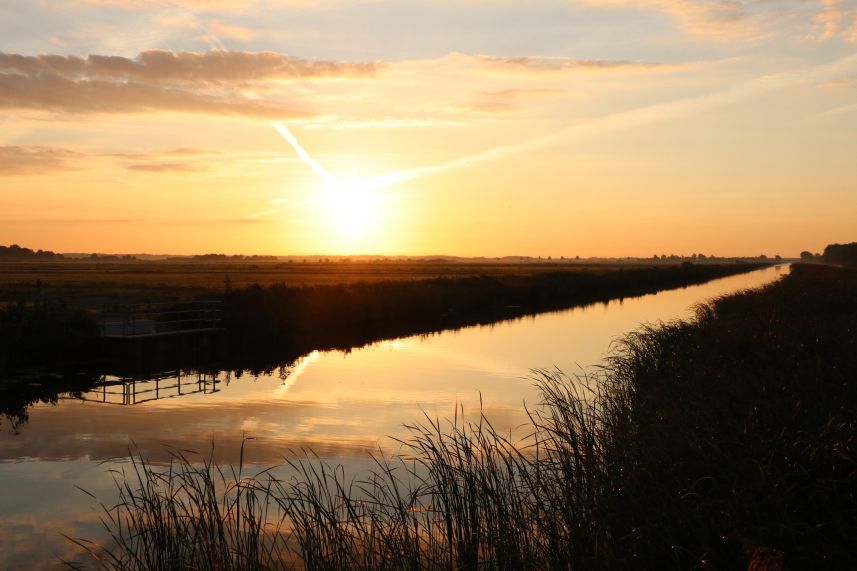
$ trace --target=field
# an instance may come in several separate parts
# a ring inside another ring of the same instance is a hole
[[[540,275],[558,272],[602,273],[622,269],[678,265],[674,262],[557,261],[508,262],[504,261],[412,261],[408,260],[350,261],[337,260],[326,262],[313,258],[306,261],[243,261],[131,260],[111,261],[75,260],[32,262],[0,261],[0,304],[33,299],[38,295],[37,281],[41,280],[41,296],[76,303],[120,298],[142,300],[146,299],[187,298],[222,295],[227,289],[237,289],[255,284],[262,285],[307,286],[430,279],[439,277],[516,276]]]

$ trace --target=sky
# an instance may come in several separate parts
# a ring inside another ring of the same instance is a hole
[[[857,238],[857,0],[431,0],[4,0],[0,5],[0,242],[62,252],[429,255],[634,256],[676,254],[797,256],[799,252]]]

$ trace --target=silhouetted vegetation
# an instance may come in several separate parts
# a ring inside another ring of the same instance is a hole
[[[850,243],[848,244],[831,244],[826,247],[821,258],[823,262],[830,264],[850,266],[857,267],[857,243]]]
[[[496,431],[485,416],[472,423],[458,415],[447,423],[429,420],[412,428],[401,456],[379,461],[376,469],[355,479],[310,457],[289,460],[299,476],[285,483],[263,473],[250,478],[178,454],[167,472],[138,461],[128,479],[118,481],[122,500],[104,512],[114,543],[104,547],[81,541],[102,569],[249,569],[302,567],[310,569],[742,568],[855,568],[857,560],[852,541],[857,533],[857,386],[852,382],[857,365],[857,271],[815,266],[796,266],[788,277],[765,288],[718,299],[698,307],[695,320],[646,327],[619,342],[602,375],[595,378],[570,378],[556,371],[539,371],[536,378],[544,400],[530,415],[532,432],[520,442]]]
[[[277,261],[278,257],[270,255],[242,255],[238,254],[234,255],[218,254],[211,253],[209,254],[195,255],[191,258],[194,260],[209,261]]]
[[[32,305],[16,304],[0,308],[0,373],[5,370],[26,367],[44,367],[72,365],[92,359],[95,339],[98,334],[98,326],[89,313],[63,306],[46,304]]]
[[[9,246],[0,245],[0,260],[52,260],[61,259],[64,257],[51,251],[35,250],[19,246],[15,243]]]
[[[373,341],[491,322],[514,317],[643,294],[704,282],[715,278],[749,271],[760,266],[748,264],[722,265],[690,265],[613,271],[561,272],[522,276],[513,275],[397,282],[360,283],[316,287],[258,286],[233,290],[225,294],[223,322],[229,336],[229,345],[234,357],[263,363],[287,349],[293,349],[294,356],[312,349],[349,348]]]

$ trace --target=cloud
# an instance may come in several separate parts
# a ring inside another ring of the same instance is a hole
[[[199,53],[162,50],[151,50],[140,53],[136,58],[96,55],[84,57],[49,54],[30,56],[0,52],[0,108],[31,109],[74,114],[103,113],[134,113],[164,111],[247,116],[271,119],[297,118],[309,114],[283,104],[245,95],[248,87],[268,88],[270,82],[301,79],[361,77],[373,76],[381,65],[375,62],[360,63],[302,59],[271,52],[235,52],[217,50]]]
[[[826,119],[837,116],[845,114],[849,114],[857,111],[857,103],[851,104],[835,108],[824,111],[813,116],[812,119]]]
[[[0,146],[0,176],[15,176],[24,175],[47,174],[62,170],[66,170],[78,168],[78,163],[85,155],[63,149],[40,146]]]
[[[195,52],[160,50],[149,50],[140,53],[135,59],[117,56],[90,55],[85,57],[49,54],[32,56],[0,53],[0,71],[29,77],[48,74],[75,81],[84,80],[94,81],[129,82],[176,86],[239,86],[274,80],[344,77],[364,77],[374,75],[382,65],[376,62],[356,63],[298,58],[274,52],[252,52],[215,50],[204,52]]]
[[[0,73],[0,108],[29,109],[71,114],[110,113],[138,113],[163,111],[197,113],[217,115],[239,115],[263,118],[302,117],[309,113],[280,105],[252,99],[239,95],[212,95],[180,89],[156,86],[135,82],[118,82],[83,80],[76,81],[50,74],[30,76]]]
[[[819,0],[819,6],[814,18],[817,28],[814,38],[821,41],[829,40],[840,37],[848,42],[857,43],[857,8],[853,4],[848,8],[842,0]]]
[[[503,57],[479,54],[473,55],[454,53],[446,57],[450,59],[471,62],[480,67],[502,71],[525,72],[553,72],[566,70],[587,71],[616,70],[643,70],[667,67],[662,64],[619,60],[605,60],[579,59],[566,57],[524,56]]]
[[[463,121],[425,117],[397,117],[383,116],[375,118],[360,118],[350,119],[337,116],[323,116],[317,118],[313,117],[304,122],[297,122],[307,129],[324,129],[339,130],[362,129],[370,128],[375,129],[421,128],[430,127],[446,127],[461,126],[467,123]]]
[[[823,88],[845,88],[857,85],[857,79],[843,78],[824,82],[819,84],[818,87]]]
[[[184,163],[147,163],[145,164],[133,164],[128,166],[127,169],[132,171],[148,173],[193,173],[208,170],[199,165]]]
[[[468,109],[482,113],[502,113],[516,110],[520,108],[523,101],[535,98],[560,94],[563,90],[555,89],[540,89],[525,88],[521,89],[508,89],[489,91],[483,91],[477,94],[477,99]]]
[[[752,40],[784,33],[792,33],[800,37],[829,40],[839,36],[849,41],[851,35],[845,22],[857,16],[854,7],[847,7],[844,0],[617,0],[576,0],[586,4],[601,7],[632,7],[657,10],[669,14],[691,35],[715,39],[729,39],[739,37]]]
[[[582,0],[585,4],[607,7],[619,7],[628,6],[645,9],[655,9],[668,13],[673,17],[689,32],[695,35],[714,36],[729,35],[736,32],[746,22],[748,14],[746,0]]]
[[[161,151],[141,152],[130,153],[126,152],[113,152],[100,154],[101,157],[125,159],[130,160],[161,160],[166,157],[186,157],[193,156],[222,155],[224,152],[210,149],[192,148],[176,148]]]
[[[259,0],[171,0],[170,5],[184,9],[191,10],[219,11],[226,10],[240,10],[259,5]],[[80,4],[109,7],[130,10],[134,10],[152,7],[162,7],[167,3],[162,0],[75,0]],[[268,4],[298,8],[317,8],[323,4],[317,0],[269,0],[264,4]]]

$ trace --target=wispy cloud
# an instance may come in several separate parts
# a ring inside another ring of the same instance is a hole
[[[0,108],[36,110],[68,114],[170,112],[197,113],[216,115],[238,115],[263,118],[306,117],[307,112],[282,105],[231,94],[213,95],[181,89],[163,87],[134,82],[117,82],[94,80],[71,80],[55,75],[36,74],[32,76],[0,73]]]
[[[176,86],[207,86],[218,85],[237,86],[271,80],[342,77],[364,77],[374,75],[383,65],[377,62],[356,63],[298,58],[274,52],[251,52],[214,50],[203,52],[149,50],[141,53],[135,58],[98,55],[81,56],[49,54],[30,56],[0,52],[0,72],[19,74],[30,77],[49,74],[72,80],[137,81],[153,84]]]
[[[611,7],[631,7],[656,10],[669,14],[690,34],[711,39],[732,39],[740,37],[752,40],[785,33],[821,40],[829,40],[837,37],[852,40],[849,28],[857,13],[857,9],[850,0],[622,0],[575,0],[592,6]]]
[[[79,168],[81,160],[85,155],[64,149],[40,146],[0,146],[0,176],[13,176],[28,175],[51,174],[57,171]]]
[[[132,171],[148,173],[195,173],[208,170],[202,166],[188,163],[148,163],[144,164],[133,164],[128,166],[127,169]]]
[[[839,37],[849,42],[857,43],[857,5],[849,1],[837,0],[818,0],[818,7],[814,19],[818,28],[814,36],[818,40],[824,41]]]
[[[478,93],[475,101],[470,107],[471,110],[483,113],[504,113],[520,109],[523,102],[529,100],[542,97],[561,94],[563,90],[548,88],[514,88],[501,90],[485,91]]]
[[[94,154],[99,157],[122,159],[136,161],[150,161],[159,162],[176,157],[187,157],[202,158],[211,156],[218,157],[223,154],[223,151],[200,148],[190,148],[185,147],[180,148],[161,150],[155,150],[136,152],[105,152]]]
[[[270,81],[316,78],[372,76],[381,64],[340,62],[295,58],[271,52],[235,52],[213,51],[200,53],[154,50],[141,53],[137,58],[93,55],[84,57],[47,54],[35,56],[0,53],[0,108],[30,109],[73,114],[102,113],[132,113],[165,111],[222,115],[240,115],[270,119],[308,116],[307,112],[283,103],[245,95],[241,89]]]
[[[857,79],[845,78],[842,78],[824,82],[819,84],[818,87],[825,88],[843,88],[853,86],[857,86]]]
[[[479,54],[473,55],[454,53],[448,56],[448,58],[468,61],[485,68],[507,71],[524,72],[554,72],[567,70],[584,71],[623,70],[650,70],[669,66],[657,63],[614,60],[581,59],[565,57],[531,56],[523,56],[503,57]]]
[[[810,119],[818,120],[827,119],[841,115],[846,114],[857,112],[857,103],[853,103],[848,105],[842,106],[824,111],[813,116]]]
[[[307,129],[323,129],[340,130],[363,129],[369,128],[376,129],[393,129],[462,126],[466,124],[464,121],[426,117],[393,117],[385,116],[374,118],[347,118],[336,116],[320,116],[297,122]]]

